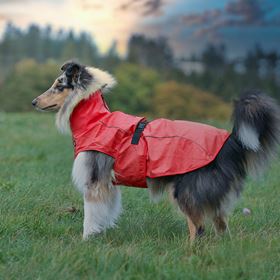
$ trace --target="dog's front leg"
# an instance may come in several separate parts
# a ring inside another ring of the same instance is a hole
[[[97,184],[86,190],[84,194],[84,220],[83,239],[86,240],[90,236],[101,232],[107,228],[114,226],[117,219],[121,211],[121,197],[120,192],[118,188],[114,186],[103,186]]]
[[[84,191],[84,222],[83,239],[86,240],[91,235],[96,234],[101,232],[104,226],[103,225],[107,222],[105,221],[104,220],[104,214],[106,218],[106,205],[101,201],[91,188]]]
[[[72,173],[73,181],[84,197],[84,223],[83,238],[86,239],[91,235],[99,233],[106,228],[114,226],[117,219],[121,211],[121,194],[118,187],[112,185],[112,181],[113,175],[111,167],[113,163],[107,164],[105,163],[112,160],[106,155],[95,152],[80,152],[74,162]],[[100,164],[100,160],[102,164],[102,168],[96,168]],[[95,166],[96,170],[93,170]]]

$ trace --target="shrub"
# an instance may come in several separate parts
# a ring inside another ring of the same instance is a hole
[[[191,85],[184,84],[180,84],[174,81],[168,81],[160,84],[156,86],[153,99],[153,114],[158,117],[166,117],[174,119],[211,119],[224,120],[229,118],[230,114],[230,106],[217,97],[212,94],[205,91],[199,89]]]
[[[0,111],[28,111],[32,110],[31,101],[40,94],[49,88],[54,80],[57,76],[59,71],[59,66],[53,62],[51,60],[45,64],[39,64],[34,61],[35,60],[27,59],[16,64],[14,68],[5,79],[0,87]]]

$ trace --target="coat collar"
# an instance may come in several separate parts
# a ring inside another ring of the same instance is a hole
[[[89,99],[84,99],[80,101],[74,109],[70,117],[70,126],[73,137],[74,136],[80,135],[87,132],[88,130],[92,129],[92,125],[93,125],[101,119],[110,114],[109,109],[103,98],[101,90],[98,90],[90,95]]]

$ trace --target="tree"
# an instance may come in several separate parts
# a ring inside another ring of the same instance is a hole
[[[26,34],[24,37],[24,46],[25,50],[24,51],[27,58],[33,58],[37,61],[39,62],[43,62],[44,60],[42,35],[40,27],[34,24],[30,25]]]
[[[20,44],[24,35],[23,34],[20,29],[19,29],[9,22],[6,26],[3,36],[3,38],[1,42],[0,43],[0,59],[1,65],[5,65],[8,69],[12,68],[10,66],[15,64],[23,55],[23,49],[22,44]]]
[[[59,66],[51,61],[44,64],[39,64],[34,61],[36,60],[26,59],[16,64],[15,68],[10,74],[4,81],[0,89],[0,97],[1,101],[0,106],[0,111],[29,111],[33,109],[31,105],[31,101],[40,94],[49,88],[54,80],[58,75],[59,70]]]
[[[99,65],[100,61],[98,50],[98,49],[93,39],[88,33],[84,32],[83,32],[77,37],[76,42],[76,57],[83,63],[89,65],[87,64]]]
[[[105,70],[112,71],[121,63],[121,59],[118,53],[117,48],[117,42],[115,41],[113,41],[112,44],[105,55],[104,55],[103,59],[103,63],[102,64]]]
[[[211,70],[212,72],[213,70],[216,71],[221,72],[223,69],[225,65],[226,61],[225,55],[226,51],[226,49],[224,45],[214,46],[216,45],[209,44],[202,53],[201,58],[206,70],[207,71]]]
[[[149,39],[142,35],[132,35],[129,41],[128,46],[128,51],[127,60],[131,63],[139,64],[148,67],[159,70],[163,73],[170,71],[174,68],[175,64],[174,63],[174,59],[172,49],[169,47],[167,39],[162,37],[155,39]]]
[[[118,110],[123,111],[127,113],[145,115],[149,115],[152,109],[151,98],[152,100],[155,85],[160,81],[158,75],[155,71],[145,67],[133,64],[129,64],[125,63],[117,67],[115,71],[115,75],[118,82],[116,89],[114,89],[112,93],[109,93],[107,97],[110,104],[110,108],[113,110]]]
[[[1,69],[4,73],[10,71],[13,66],[22,59],[34,59],[36,62],[43,63],[50,59],[55,59],[60,62],[74,58],[75,58],[86,64],[91,64],[100,65],[100,55],[92,37],[88,34],[84,32],[77,35],[75,35],[73,31],[66,32],[62,30],[56,33],[53,32],[51,26],[47,26],[46,28],[42,28],[37,25],[33,24],[28,27],[27,32],[15,27],[12,23],[8,23],[5,30],[2,40],[0,42],[0,61],[1,65],[5,65],[6,70],[1,67]]]
[[[268,53],[267,52],[266,57],[268,69],[267,73],[269,77],[274,80],[276,76],[276,71],[278,60],[279,59],[278,55],[276,51],[272,51]]]

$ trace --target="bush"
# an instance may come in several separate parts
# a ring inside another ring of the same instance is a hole
[[[105,96],[112,110],[119,110],[128,113],[150,117],[154,118],[159,117],[164,117],[176,119],[214,119],[223,120],[229,118],[230,109],[228,105],[215,96],[209,93],[190,85],[178,83],[174,81],[162,82],[159,75],[156,71],[143,66],[133,64],[123,63],[115,69],[115,75],[119,85],[109,94]],[[60,70],[59,65],[51,61],[44,64],[39,64],[33,60],[26,59],[16,64],[14,68],[0,86],[0,111],[29,111],[33,110],[31,101],[50,87],[55,78],[59,75]]]
[[[143,115],[149,115],[152,110],[152,106],[151,102],[155,86],[160,82],[159,76],[157,72],[146,67],[134,64],[125,63],[116,68],[115,72],[115,76],[117,80],[118,84],[112,93],[108,94],[107,98],[109,103],[112,110],[116,110],[123,111],[127,113]]]
[[[58,65],[50,61],[45,64],[37,64],[34,60],[29,59],[23,60],[15,65],[14,69],[11,71],[0,87],[0,111],[28,111],[32,110],[31,101],[46,90],[51,86],[51,84],[58,75],[60,69]]]
[[[153,114],[158,117],[166,117],[174,119],[189,119],[193,120],[198,119],[211,119],[224,120],[229,118],[230,114],[230,106],[217,97],[212,94],[205,91],[199,89],[193,86],[185,84],[180,84],[174,81],[168,81],[160,84],[156,86],[154,95],[153,100]]]

